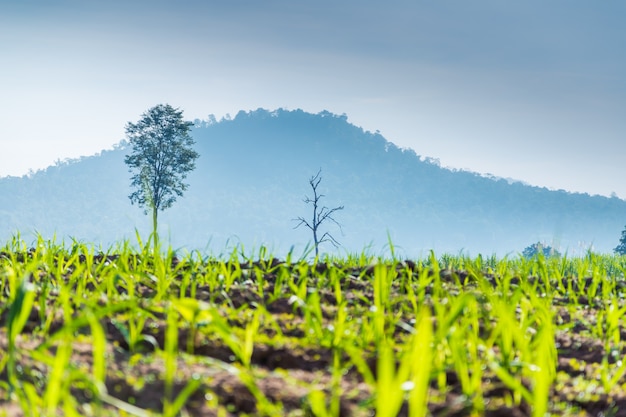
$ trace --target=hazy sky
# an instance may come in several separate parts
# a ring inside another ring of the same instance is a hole
[[[285,108],[346,113],[349,121],[368,130],[377,131],[401,147],[412,147],[418,154],[440,159],[442,165],[517,179],[550,188],[626,197],[626,4],[623,0],[477,1],[265,0],[176,1],[155,0],[0,0],[0,175],[17,175],[52,164],[55,160],[92,154],[124,139],[124,125],[155,104],[168,103],[184,110],[188,119],[235,114],[240,110]]]

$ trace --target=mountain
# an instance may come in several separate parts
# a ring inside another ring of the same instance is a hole
[[[161,236],[176,248],[181,247],[219,253],[240,242],[246,251],[265,245],[276,253],[284,253],[293,245],[301,251],[310,240],[310,232],[304,228],[294,229],[294,217],[311,217],[312,207],[302,202],[305,196],[312,196],[308,180],[321,169],[320,191],[324,196],[321,202],[328,207],[345,206],[336,216],[343,230],[331,224],[327,228],[342,245],[338,252],[360,252],[366,249],[376,254],[383,250],[390,236],[395,248],[407,256],[423,256],[429,251],[457,253],[462,250],[471,254],[516,254],[532,243],[541,241],[571,253],[582,253],[592,245],[596,251],[610,252],[617,243],[626,220],[626,200],[539,188],[508,180],[443,168],[434,160],[417,155],[414,151],[397,147],[379,134],[367,132],[347,122],[347,118],[324,111],[314,115],[301,110],[259,110],[240,113],[231,119],[196,121],[192,133],[200,156],[196,169],[188,176],[189,190],[171,208],[160,215]],[[9,239],[18,229],[27,240],[36,231],[46,238],[71,239],[107,246],[123,239],[135,240],[135,228],[145,237],[150,229],[150,218],[128,200],[130,175],[123,161],[128,148],[123,142],[114,149],[92,156],[64,162],[27,176],[0,178],[0,192],[5,202],[0,209],[0,239]],[[333,246],[327,245],[321,249],[332,252]]]

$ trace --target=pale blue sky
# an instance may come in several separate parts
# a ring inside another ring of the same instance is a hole
[[[347,115],[349,121],[370,131],[378,130],[389,140],[423,155],[440,159],[442,165],[517,179],[552,188],[626,197],[626,25],[626,3],[621,0],[589,1],[565,0],[510,2],[481,0],[473,1],[356,1],[244,0],[198,1],[0,0],[0,175],[20,175],[64,158],[92,154],[124,138],[124,125],[155,104],[166,102],[183,109],[189,119],[262,108],[299,108],[313,112],[326,110]]]

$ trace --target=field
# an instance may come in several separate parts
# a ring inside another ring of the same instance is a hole
[[[263,249],[247,255],[238,247],[226,256],[204,257],[197,253],[177,254],[170,250],[154,255],[149,245],[123,243],[102,253],[83,244],[60,245],[41,239],[30,247],[16,237],[0,250],[0,416],[221,416],[244,415],[291,416],[532,416],[561,415],[626,416],[626,332],[624,328],[626,258],[591,254],[577,258],[550,258],[435,256],[412,260],[396,259],[391,246],[390,256],[357,255],[311,261],[290,256],[279,260]]]

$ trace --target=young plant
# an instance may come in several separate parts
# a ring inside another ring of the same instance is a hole
[[[7,324],[8,336],[7,368],[8,380],[10,389],[14,390],[19,387],[18,366],[17,367],[18,355],[17,338],[24,327],[31,311],[35,297],[35,287],[29,282],[28,275],[25,275],[16,289],[10,304]],[[4,361],[0,360],[0,364]]]

